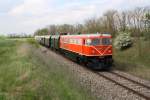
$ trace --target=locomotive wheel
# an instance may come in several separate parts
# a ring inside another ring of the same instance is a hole
[[[76,60],[78,64],[81,64],[82,63],[79,56],[78,58],[77,56]]]

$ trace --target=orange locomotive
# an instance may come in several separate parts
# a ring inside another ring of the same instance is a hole
[[[89,67],[93,69],[109,69],[111,66],[113,61],[112,58],[112,39],[110,34],[99,34],[101,33],[95,34],[90,34],[72,35],[67,35],[67,33],[60,33],[60,35],[39,36],[35,36],[35,39],[41,44],[51,49],[62,53],[66,56],[73,60],[79,62],[77,63],[82,63]]]
[[[113,61],[112,58],[112,38],[110,34],[84,34],[80,35],[61,35],[60,38],[60,43],[59,45],[61,50],[60,51],[64,53],[67,56],[76,61],[80,63],[84,63],[85,64],[93,69],[107,69],[111,66]]]

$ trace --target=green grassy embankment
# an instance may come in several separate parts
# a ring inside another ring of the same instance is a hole
[[[48,58],[42,55],[44,54],[39,50],[40,46],[33,41],[35,40],[29,39],[26,41],[15,40],[11,39],[0,39],[0,100],[90,100],[94,99],[89,93],[76,84],[72,77],[71,73],[68,73],[65,69],[65,65],[62,65],[52,58],[50,57]]]
[[[150,80],[150,41],[147,41],[141,40],[141,56],[139,56],[139,47],[137,43],[139,42],[134,42],[134,45],[130,48],[126,50],[122,51],[119,51],[114,49],[114,53],[115,67],[120,70],[130,73],[139,77],[144,78]]]

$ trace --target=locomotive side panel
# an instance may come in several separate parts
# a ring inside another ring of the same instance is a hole
[[[72,37],[61,36],[60,39],[60,48],[73,52],[78,54],[82,55],[82,41],[84,41],[80,38],[75,38],[77,37],[72,38]]]

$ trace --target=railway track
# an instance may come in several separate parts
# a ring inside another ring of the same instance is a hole
[[[126,89],[132,92],[140,97],[144,98],[146,100],[150,100],[150,86],[144,84],[136,81],[127,77],[117,73],[113,71],[105,72],[98,72],[92,71],[97,74],[98,74],[98,75],[103,77],[108,80]],[[89,70],[85,65],[77,64],[79,65],[83,67],[84,67],[84,68]],[[68,57],[62,56],[65,58],[70,61],[73,61],[74,63],[74,61],[67,58]],[[124,82],[125,81],[127,82]]]
[[[144,84],[131,79],[127,77],[112,71],[110,72],[95,72],[96,74],[114,83],[128,90],[141,97],[147,100],[150,100],[150,87]]]
[[[132,79],[127,77],[128,76],[124,76],[114,71],[109,72],[113,74],[114,74],[120,77],[130,81],[134,83],[142,86],[150,90],[150,86],[146,85],[145,84]]]
[[[148,86],[144,84],[131,79],[130,78],[117,73],[114,71],[105,72],[101,72],[93,71],[93,72],[102,77],[122,87],[139,96],[140,97],[144,98],[146,100],[150,100],[150,86]],[[67,60],[71,61],[75,62],[74,61],[67,58],[66,56],[62,55],[61,56],[63,57]],[[79,65],[83,67],[84,67],[84,68],[89,70],[88,68],[83,65],[77,64]],[[55,52],[56,54],[60,54],[61,53]]]

